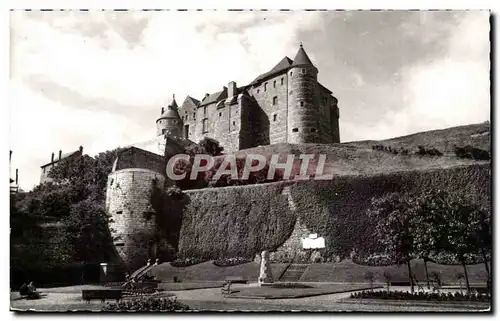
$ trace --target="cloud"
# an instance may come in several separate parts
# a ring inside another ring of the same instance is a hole
[[[386,112],[378,123],[371,128],[371,139],[380,139],[403,135],[425,130],[435,129],[482,122],[490,119],[489,42],[489,12],[471,12],[464,15],[448,40],[447,45],[440,58],[407,66],[402,70],[403,78],[400,86],[394,89],[404,92],[402,108]]]
[[[218,12],[70,12],[27,12],[17,11],[11,14],[11,144],[13,151],[13,167],[19,167],[22,187],[29,189],[39,181],[41,160],[49,159],[52,152],[74,150],[83,145],[85,151],[91,154],[148,139],[155,135],[155,121],[161,106],[170,101],[173,93],[181,101],[185,95],[201,98],[207,92],[219,91],[232,79],[242,86],[275,65],[283,56],[295,54],[299,40],[295,38],[299,30],[320,28],[319,13],[302,13],[258,12],[238,13],[238,20],[234,13]]]

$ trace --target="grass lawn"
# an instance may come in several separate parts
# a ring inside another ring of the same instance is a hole
[[[243,288],[236,290],[225,297],[234,298],[245,298],[268,299],[275,299],[298,298],[313,296],[346,292],[366,290],[370,288],[365,285],[339,284],[326,284],[307,288],[284,288],[262,287]]]
[[[160,283],[158,287],[166,291],[178,291],[198,289],[211,288],[218,288],[222,287],[224,282],[218,281],[220,282],[206,281],[201,281],[197,282],[193,282],[171,283]]]

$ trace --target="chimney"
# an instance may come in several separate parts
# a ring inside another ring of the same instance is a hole
[[[61,160],[62,152],[62,150],[60,150],[59,153],[59,162]]]
[[[164,111],[164,107],[162,107],[161,110],[161,115],[163,115]]]
[[[209,97],[210,94],[208,93],[206,93],[204,97],[205,100],[207,97]]]
[[[233,81],[232,81],[228,83],[228,97],[232,97],[236,95],[237,87],[235,82]]]
[[[83,147],[81,146],[80,145],[79,150],[80,154],[83,155]]]
[[[15,182],[17,186],[18,184],[18,169],[16,169],[16,175]]]
[[[54,153],[52,153],[51,158],[51,163],[54,162]]]

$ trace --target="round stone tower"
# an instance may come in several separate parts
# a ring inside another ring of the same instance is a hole
[[[111,221],[109,225],[113,239],[114,245],[121,260],[127,270],[133,271],[145,265],[148,259],[155,260],[157,255],[157,243],[155,242],[156,214],[151,203],[151,197],[153,188],[163,189],[165,178],[163,175],[148,169],[132,168],[128,168],[114,171],[108,176],[106,200],[106,207],[107,211],[111,217]]]
[[[178,108],[177,104],[175,100],[175,95],[174,95],[172,103],[168,105],[166,110],[162,107],[161,114],[156,123],[157,125],[157,136],[164,135],[168,135],[174,137],[182,137],[182,121],[178,112]]]
[[[319,116],[317,100],[315,96],[318,70],[312,63],[301,44],[299,49],[288,72],[289,85],[288,90],[289,99],[288,102],[288,143],[312,143],[319,142]]]

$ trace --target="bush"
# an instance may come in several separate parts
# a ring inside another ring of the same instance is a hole
[[[434,148],[429,148],[427,149],[423,146],[418,146],[418,151],[415,153],[421,156],[443,156],[443,152],[442,154],[438,149]]]
[[[224,258],[218,259],[213,262],[215,266],[223,267],[234,266],[251,262],[252,260],[247,259],[242,257],[236,257],[234,258]]]
[[[412,294],[410,292],[396,291],[362,291],[360,292],[352,293],[349,298],[370,299],[401,300],[435,301],[465,301],[484,302],[488,302],[489,300],[487,296],[483,294],[475,293],[467,294],[463,294],[459,292],[453,293],[443,293],[421,292],[416,293]]]
[[[490,160],[490,155],[488,151],[468,145],[464,147],[455,147],[455,155],[460,158],[472,159],[477,160]]]
[[[184,259],[178,259],[174,261],[170,262],[170,265],[174,267],[186,267],[198,264],[205,262],[205,260],[198,258],[186,258]]]
[[[142,312],[165,311],[185,311],[189,310],[189,306],[180,302],[175,299],[167,298],[157,298],[149,296],[130,300],[124,300],[117,303],[109,303],[104,307],[103,311],[133,311]]]

